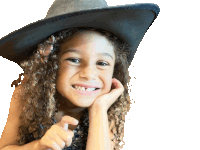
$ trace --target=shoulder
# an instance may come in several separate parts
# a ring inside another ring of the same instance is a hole
[[[0,141],[0,149],[8,145],[13,145],[17,144],[16,142],[16,138],[18,133],[18,129],[20,124],[20,120],[19,117],[22,111],[21,103],[20,99],[21,93],[21,87],[20,85],[16,87],[13,93],[13,95],[11,99],[9,112],[7,122],[3,131],[2,134]]]

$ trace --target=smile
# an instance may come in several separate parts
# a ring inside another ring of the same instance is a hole
[[[75,86],[73,86],[72,85],[73,91],[74,89],[77,94],[86,95],[93,95],[97,94],[100,89],[98,88],[87,88],[86,91],[84,87],[82,88],[75,88]]]
[[[75,85],[72,85],[72,87],[78,90],[85,91],[93,91],[98,89],[100,88],[87,88]]]

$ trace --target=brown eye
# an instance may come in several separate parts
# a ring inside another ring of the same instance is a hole
[[[70,62],[75,62],[75,63],[77,62],[73,60],[78,60],[80,59],[69,58],[65,60],[67,60],[72,61]]]
[[[98,64],[105,64],[103,65],[101,66],[108,66],[110,64],[107,63],[101,62]]]
[[[71,58],[67,58],[69,59],[65,59],[67,60],[74,63],[78,63],[77,61],[78,59],[80,63],[80,59]],[[109,64],[102,61],[97,64],[101,64],[101,66],[108,66]]]

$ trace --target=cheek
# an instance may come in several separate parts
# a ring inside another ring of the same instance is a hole
[[[112,82],[112,77],[107,77],[105,81],[105,88],[106,92],[109,92],[111,90]]]
[[[68,76],[69,75],[64,72],[61,73],[61,71],[57,76],[56,84],[57,90],[61,91],[62,89],[62,91],[65,90],[69,82]]]
[[[60,94],[63,88],[61,87],[64,85],[61,84],[62,82],[60,78],[61,77],[58,77],[56,83],[56,88]]]
[[[105,77],[105,79],[107,86],[111,86],[112,82],[112,74],[107,74],[103,77]]]

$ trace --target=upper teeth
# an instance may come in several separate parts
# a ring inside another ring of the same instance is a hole
[[[74,85],[75,89],[77,89],[83,91],[93,91],[97,88],[87,88],[75,85],[75,87]]]

